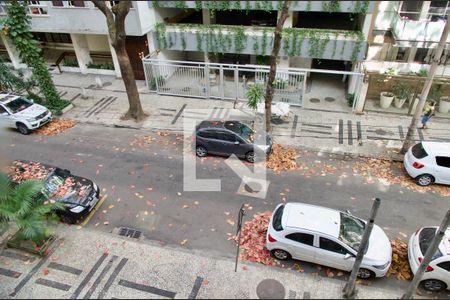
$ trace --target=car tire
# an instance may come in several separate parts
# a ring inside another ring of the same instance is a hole
[[[255,158],[254,151],[248,151],[250,152],[246,153],[245,158],[247,162],[253,163],[255,162]]]
[[[60,215],[60,219],[63,223],[70,224],[75,224],[76,222],[77,221],[72,218],[64,214],[62,214]]]
[[[30,131],[27,127],[27,126],[22,123],[18,123],[17,126],[18,131],[22,134],[24,135],[28,135],[30,132]]]
[[[196,149],[196,155],[199,157],[205,157],[207,154],[207,149],[205,147],[201,146],[197,146]]]
[[[421,186],[428,186],[434,183],[435,179],[432,175],[428,174],[422,174],[415,178],[417,184]]]
[[[279,260],[286,261],[291,259],[292,257],[289,252],[288,252],[284,250],[278,249],[274,249],[270,251],[271,255],[275,258]]]
[[[428,279],[421,282],[421,285],[425,290],[433,292],[439,292],[447,289],[447,285],[443,282],[439,280],[435,279]]]
[[[369,279],[375,277],[375,275],[371,270],[364,268],[360,268],[358,271],[357,276],[358,278],[363,279]]]

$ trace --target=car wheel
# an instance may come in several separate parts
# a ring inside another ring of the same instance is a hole
[[[369,270],[364,268],[360,268],[358,271],[357,276],[358,278],[363,279],[369,279],[375,276],[373,272]]]
[[[205,148],[202,146],[197,146],[196,149],[196,155],[199,157],[203,157],[207,155],[207,151],[206,148]]]
[[[28,135],[30,132],[30,130],[26,127],[27,126],[21,123],[19,123],[18,125],[17,123],[17,128],[20,133],[24,135]]]
[[[433,181],[435,180],[433,176],[429,174],[423,174],[416,177],[416,183],[421,186],[426,186],[430,185],[435,182]]]
[[[251,151],[247,153],[245,157],[248,162],[253,163],[254,163],[255,159],[255,156],[253,151]]]
[[[275,249],[271,251],[272,256],[279,260],[289,260],[291,259],[291,255],[287,252],[283,250],[279,249]]]
[[[60,220],[65,223],[68,224],[74,224],[77,222],[74,219],[64,214],[61,214],[60,216]]]
[[[423,281],[422,280],[421,284],[424,289],[428,291],[437,292],[443,291],[443,290],[447,289],[447,285],[443,282],[439,280],[435,279],[428,279]]]

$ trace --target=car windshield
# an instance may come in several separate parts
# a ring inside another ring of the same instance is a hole
[[[419,235],[419,246],[423,256],[426,252],[431,244],[432,240],[434,237],[436,233],[437,229],[435,228],[426,228],[422,229]],[[434,255],[433,254],[432,260],[433,260],[442,256],[442,252],[438,249]]]
[[[423,143],[419,143],[415,145],[414,145],[411,150],[415,158],[420,159],[425,157],[429,155],[428,154],[425,150],[422,144]]]
[[[254,141],[254,132],[251,128],[244,124],[240,122],[233,122],[229,121],[224,123],[224,127],[229,130],[233,131],[246,141],[246,142],[251,143]]]
[[[365,227],[365,223],[358,219],[352,216],[347,214],[342,213],[340,214],[341,218],[339,240],[343,242],[357,252],[361,242]]]
[[[42,192],[47,198],[52,199],[63,202],[70,203],[79,204],[90,193],[92,188],[88,185],[83,185],[73,177],[62,171],[57,170],[48,177],[44,183],[44,188]]]
[[[6,104],[6,105],[12,112],[14,114],[23,110],[24,110],[33,105],[33,103],[23,98],[18,98],[16,99],[11,101],[7,103]]]

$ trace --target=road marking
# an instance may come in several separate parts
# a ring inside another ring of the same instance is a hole
[[[79,295],[80,293],[91,279],[100,266],[106,258],[108,255],[108,253],[103,253],[101,257],[100,257],[92,268],[80,284],[75,291],[71,296],[70,299],[76,299]]]
[[[161,297],[166,297],[172,299],[174,299],[177,293],[169,291],[150,286],[136,283],[121,279],[118,284],[122,286],[149,293],[160,296]]]
[[[5,250],[0,254],[0,255],[6,257],[20,260],[25,261],[31,261],[31,262],[35,260],[35,257],[33,256],[29,256],[22,254]]]
[[[362,135],[361,122],[359,121],[357,121],[357,139],[359,143],[359,145],[362,145]]]
[[[111,286],[119,273],[127,262],[129,260],[126,258],[122,258],[122,259],[116,267],[110,276],[104,287],[102,291],[101,290],[98,296],[98,299],[103,299],[105,295],[108,291]]]
[[[51,262],[48,266],[48,268],[52,268],[53,269],[58,270],[76,275],[80,275],[82,272],[83,271],[72,267],[60,264],[55,262]]]
[[[111,98],[113,99],[100,108],[98,108],[96,112],[95,111],[94,115],[97,115],[104,110],[110,105],[117,99],[117,97],[113,97],[115,98]]]
[[[353,140],[352,125],[352,121],[350,120],[349,119],[347,123],[348,129],[348,143],[349,145],[353,145]]]
[[[85,295],[83,298],[84,299],[89,299],[95,291],[97,287],[106,274],[109,270],[114,262],[118,257],[119,256],[114,255],[108,262],[107,264],[95,281],[89,290]]]
[[[188,298],[189,299],[196,299],[197,296],[203,282],[203,278],[201,277],[197,277],[195,281],[194,285],[190,294]]]
[[[85,220],[79,225],[84,227],[89,221],[98,209],[103,203],[106,199],[107,198],[107,194],[105,194],[99,201],[97,204],[92,210],[86,217]]]
[[[398,127],[398,128],[400,139],[403,140],[405,138],[403,128],[400,124]]]
[[[9,277],[16,278],[20,277],[20,276],[22,273],[15,271],[14,271],[7,269],[0,268],[0,275],[6,276]]]
[[[417,130],[419,137],[420,141],[424,141],[423,130],[423,129],[418,128]]]
[[[291,133],[291,138],[294,138],[295,137],[296,129],[298,121],[298,115],[295,115],[294,117]]]
[[[343,121],[341,118],[339,121],[339,144],[343,144]]]
[[[65,284],[54,281],[41,278],[38,278],[34,283],[42,285],[65,291],[67,291],[72,287],[69,285]]]
[[[187,105],[188,104],[183,104],[183,105],[176,115],[175,116],[171,123],[172,125],[176,123],[179,117],[180,117]]]

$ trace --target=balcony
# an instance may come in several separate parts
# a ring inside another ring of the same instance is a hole
[[[281,10],[282,1],[200,1],[149,1],[149,6],[156,8],[162,7],[169,8],[177,8],[184,9],[191,8],[198,9],[231,10],[263,10],[267,11],[274,10]],[[334,12],[357,13],[372,13],[374,6],[374,1],[360,0],[362,1],[292,1],[290,9],[291,11]]]
[[[398,14],[396,14],[393,19],[392,26],[393,33],[397,44],[402,47],[416,46],[416,41],[418,44],[417,46],[421,48],[428,48],[435,47],[439,41],[446,23],[442,21],[433,22],[424,20],[425,21],[418,21],[410,20],[403,18]],[[447,39],[448,44],[450,41],[450,35]]]
[[[154,33],[155,46],[162,49],[219,53],[233,53],[257,55],[270,55],[273,41],[273,28],[233,26],[186,24],[170,24],[158,23],[155,27]],[[296,28],[284,28],[280,52],[280,56],[284,56],[353,61],[360,61],[364,59],[366,44],[362,33],[358,31],[331,30]]]

